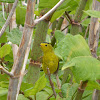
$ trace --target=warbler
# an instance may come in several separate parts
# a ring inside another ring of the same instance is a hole
[[[49,43],[44,42],[40,44],[41,48],[43,52],[43,61],[42,66],[43,70],[45,73],[46,75],[47,73],[47,69],[48,67],[51,74],[53,73],[56,73],[58,71],[59,61],[58,57],[55,55],[54,50],[51,44]]]

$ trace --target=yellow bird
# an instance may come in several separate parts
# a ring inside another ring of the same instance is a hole
[[[58,69],[58,65],[59,61],[57,56],[55,54],[52,46],[51,45],[51,44],[44,42],[45,43],[41,43],[40,45],[43,52],[43,64],[42,62],[43,66],[42,64],[43,71],[47,74],[47,69],[48,67],[51,74],[56,72]]]

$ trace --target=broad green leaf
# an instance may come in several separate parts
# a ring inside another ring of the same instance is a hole
[[[0,81],[0,87],[4,88],[8,88],[9,84],[9,82],[7,81]]]
[[[87,27],[90,23],[90,18],[86,19],[86,20],[82,22],[82,25]]]
[[[59,30],[56,30],[55,33],[55,37],[57,41],[58,42],[64,38],[66,36],[63,34],[64,33]]]
[[[8,91],[8,90],[9,89],[5,88],[0,87],[0,97],[5,96],[3,95],[7,95]]]
[[[55,21],[55,20],[63,15],[65,11],[71,11],[75,10],[78,5],[76,1],[72,0],[65,0],[61,5],[61,7],[60,5],[56,11],[55,11],[50,21],[52,22]]]
[[[3,45],[0,49],[0,58],[2,58],[7,55],[11,52],[11,46],[7,44]]]
[[[41,9],[41,10],[49,8],[50,9],[56,5],[59,1],[60,0],[40,0],[39,5],[39,9]]]
[[[30,100],[24,96],[25,95],[19,94],[18,96],[18,100]]]
[[[92,17],[100,18],[100,11],[92,10],[88,10],[83,12],[87,13],[86,14]]]
[[[13,51],[11,49],[11,52],[9,54],[4,57],[5,62],[6,61],[13,62]],[[8,65],[8,64],[7,63],[7,65]]]
[[[76,91],[79,85],[76,83],[75,82],[72,86],[70,83],[67,83],[63,84],[61,89],[62,91],[63,97],[69,100],[71,100],[73,95]]]
[[[25,90],[33,87],[33,84],[29,83],[22,82],[21,87],[21,89],[24,93]]]
[[[37,83],[36,81],[34,88],[27,89],[25,92],[25,96],[34,95],[38,92],[42,90],[46,85],[47,79],[46,81],[45,75],[44,75],[40,77],[38,81],[37,79]],[[41,85],[41,83],[42,83],[42,84]]]
[[[17,28],[15,28],[10,31],[12,32],[8,32],[7,35],[8,39],[7,37],[8,41],[9,41],[13,43],[14,44],[15,44],[19,45],[20,43],[21,38],[22,36],[22,32]]]
[[[39,92],[36,94],[36,99],[38,100],[42,100],[43,97],[43,100],[47,100],[49,96],[49,94],[47,92],[43,91]]]
[[[85,7],[85,10],[88,10],[92,8],[93,0],[88,0]]]
[[[9,76],[6,74],[0,74],[0,82],[3,81],[9,81]]]
[[[83,100],[92,100],[92,98],[93,90],[86,90],[85,88],[85,90],[82,97]]]
[[[76,57],[74,58],[69,62],[65,64],[62,68],[62,70],[66,69],[68,66],[72,67],[71,68],[73,74],[77,82],[80,82],[80,80],[84,81],[88,80],[89,81],[95,81],[100,79],[100,61],[95,58],[94,58],[90,56],[79,56],[81,57]],[[73,66],[71,66],[69,65],[71,65]]]
[[[57,10],[53,15],[50,21],[51,22],[55,21],[57,18],[62,16],[66,10],[66,7],[65,9]]]
[[[95,89],[100,90],[100,84],[96,81],[89,81],[87,85],[86,90],[94,90]]]
[[[91,54],[88,46],[85,40],[81,35],[77,35],[73,36],[74,35],[67,34],[65,38],[64,38],[57,44],[57,48],[55,48],[55,52],[58,57],[60,57],[64,62],[68,61],[67,62],[71,60],[73,58],[79,56],[90,56]]]
[[[0,38],[0,43],[6,43],[7,42],[6,31]]]
[[[16,9],[16,23],[20,25],[20,23],[23,27],[24,25],[26,12],[26,6],[24,6],[20,4],[19,4]]]
[[[7,3],[14,3],[16,1],[14,0],[0,0],[0,2]]]

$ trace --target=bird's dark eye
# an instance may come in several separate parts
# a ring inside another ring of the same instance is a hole
[[[46,44],[45,46],[47,46]]]

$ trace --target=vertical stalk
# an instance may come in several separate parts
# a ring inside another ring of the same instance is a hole
[[[97,58],[97,53],[96,55],[97,51],[97,50],[99,38],[100,27],[99,29],[100,25],[98,18],[91,17],[90,29],[89,34],[89,45],[91,52],[92,56],[96,58]],[[92,100],[100,100],[100,90],[96,90],[96,88],[93,93]],[[93,4],[92,9],[95,10],[100,11],[100,2],[96,1],[98,0],[93,0]],[[99,82],[100,84],[100,79]]]
[[[77,93],[75,99],[76,100],[82,100],[82,96],[87,85],[88,81],[82,81],[80,84],[80,86],[77,91]]]
[[[11,72],[13,74],[14,74],[15,77],[10,77],[9,87],[8,91],[8,95],[7,100],[17,100],[18,95],[19,93],[21,82],[23,77],[22,76],[24,75],[25,67],[25,62],[23,61],[27,61],[28,56],[30,47],[31,39],[32,39],[33,29],[30,27],[26,25],[32,25],[33,23],[33,19],[35,4],[35,0],[28,0],[27,5],[27,10],[26,14],[25,25],[24,27],[22,39],[20,44],[19,47],[17,54],[16,60],[13,65]],[[24,67],[24,68],[22,67],[23,65]]]
[[[60,30],[62,25],[62,23],[64,19],[63,17],[60,17],[57,25],[56,30]],[[55,36],[56,35],[54,35],[51,40],[51,45],[54,46],[56,41]]]
[[[37,24],[37,26],[36,31],[34,39],[33,47],[31,53],[31,58],[28,71],[26,78],[27,82],[35,84],[36,81],[38,80],[40,71],[41,59],[40,59],[42,56],[42,52],[40,47],[40,43],[45,42],[47,32],[48,28],[49,21],[44,20],[40,22]]]
[[[86,5],[87,1],[88,0],[80,0],[79,8],[77,10],[75,15],[74,22],[77,24],[72,24],[71,33],[71,34],[75,35],[79,33],[80,25],[78,24],[81,20],[83,13],[83,11]]]

